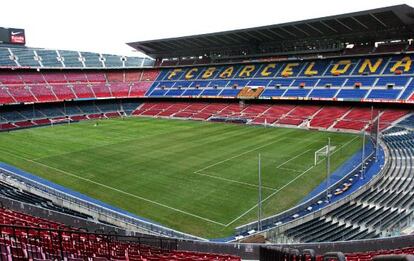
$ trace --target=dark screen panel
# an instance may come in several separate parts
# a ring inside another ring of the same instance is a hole
[[[8,29],[4,28],[0,28],[0,43],[9,43],[10,41],[10,37],[9,33],[10,34]]]

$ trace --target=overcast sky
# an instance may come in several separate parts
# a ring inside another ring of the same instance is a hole
[[[406,4],[414,6],[414,0],[397,1],[393,0],[350,0],[346,1],[308,0],[253,0],[249,1],[243,0],[134,0],[102,1],[94,0],[7,0],[1,2],[0,27],[25,28],[27,46],[49,48],[89,51],[129,55],[136,55],[125,42],[173,37],[266,25],[281,23],[364,10],[400,4]]]

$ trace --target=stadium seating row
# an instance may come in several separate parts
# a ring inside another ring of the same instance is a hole
[[[380,112],[380,128],[383,129],[389,126],[393,122],[399,119],[409,112],[405,110],[401,110],[389,109],[380,111],[376,110],[371,110],[370,108],[323,106],[306,105],[300,106],[281,104],[276,105],[260,104],[245,104],[245,105],[221,103],[197,103],[175,102],[146,102],[131,114],[135,115],[157,117],[163,117],[186,118],[197,120],[207,120],[213,117],[232,118],[237,118],[246,120],[250,124],[262,124],[272,126],[284,126],[282,125],[296,126],[317,129],[323,129],[334,130],[338,129],[360,131],[366,127],[371,119],[372,115],[376,116]]]
[[[366,58],[340,59],[329,59],[301,62],[259,63],[255,64],[199,67],[189,67],[162,69],[158,77],[146,95],[153,97],[219,97],[242,98],[246,90],[254,90],[261,88],[253,98],[281,98],[290,99],[295,98],[318,99],[363,100],[392,100],[413,101],[414,82],[412,77],[414,70],[412,63],[414,56],[406,55],[395,55]]]
[[[0,254],[2,260],[70,260],[74,261],[87,260],[101,261],[112,260],[128,261],[161,260],[184,260],[207,261],[211,260],[224,261],[234,261],[241,260],[240,257],[232,255],[177,250],[177,241],[173,239],[148,237],[119,237],[115,235],[89,233],[83,232],[75,228],[71,228],[56,222],[1,208],[0,213]],[[389,255],[414,254],[414,247],[407,247],[399,249],[389,249],[361,252],[345,253],[346,260],[356,261],[363,260],[370,260],[377,255]],[[316,261],[324,260],[322,255],[316,255]],[[24,224],[39,224],[39,226],[28,226]]]
[[[414,71],[410,56],[400,57],[392,56],[374,59],[348,60],[324,60],[312,62],[296,63],[277,63],[185,68],[163,69],[160,73],[157,69],[138,71],[76,72],[50,72],[46,73],[30,72],[4,72],[0,74],[0,104],[30,102],[42,102],[89,98],[132,97],[200,97],[257,98],[268,99],[272,98],[293,99],[323,99],[377,101],[395,101],[414,102],[414,81],[412,76]],[[402,75],[393,75],[387,74],[388,69],[390,73]]]
[[[42,68],[128,68],[151,67],[154,63],[152,59],[137,57],[129,57],[117,55],[73,51],[40,49],[23,47],[16,47],[10,48],[4,47],[0,47],[0,67],[19,67]]]
[[[65,123],[72,121],[77,121],[95,119],[105,119],[130,115],[140,104],[139,102],[129,101],[124,102],[108,101],[96,101],[95,103],[81,102],[74,104],[64,104],[39,105],[36,107],[26,107],[15,109],[11,109],[0,111],[0,130],[10,130],[20,128],[25,128],[46,125]]]
[[[12,199],[17,201],[35,205],[46,209],[51,210],[73,216],[85,219],[92,218],[90,216],[68,208],[59,206],[55,204],[50,200],[36,195],[29,192],[22,191],[10,185],[0,181],[0,195],[4,197]],[[2,224],[6,224],[23,225],[27,226],[31,223],[24,223],[24,220],[22,221],[23,223],[5,223],[6,221],[4,218]],[[37,225],[43,223],[34,223]],[[56,228],[54,225],[52,228]]]
[[[158,70],[138,71],[108,71],[107,73],[101,72],[71,72],[33,73],[29,72],[23,73],[0,73],[0,104],[27,103],[34,103],[81,99],[90,99],[118,97],[143,97],[158,74]]]
[[[18,212],[0,208],[0,256],[1,260],[70,260],[74,261],[89,260],[103,261],[108,260],[130,261],[157,260],[188,260],[207,261],[211,260],[226,261],[237,261],[241,259],[235,256],[210,253],[205,253],[176,250],[177,246],[176,240],[146,237],[126,237],[119,241],[117,236],[111,235],[88,233],[54,222],[24,214]]]
[[[238,119],[249,124],[272,126],[290,126],[314,129],[360,131],[367,128],[371,118],[380,115],[380,129],[385,129],[397,120],[406,115],[410,111],[393,109],[380,110],[367,108],[326,106],[278,104],[273,105],[267,104],[247,104],[241,105],[234,103],[177,102],[147,102],[139,106],[140,102],[129,101],[125,102],[109,101],[102,100],[94,103],[83,102],[63,104],[40,105],[33,107],[23,107],[16,109],[5,109],[0,112],[0,129],[5,130],[57,123],[67,120],[77,121],[91,119],[119,117],[125,115],[156,117],[186,118],[195,120],[230,119]]]

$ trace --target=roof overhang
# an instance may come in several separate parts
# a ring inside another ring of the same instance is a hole
[[[215,53],[230,52],[249,52],[249,54],[262,54],[275,47],[281,50],[285,47],[313,45],[321,46],[328,44],[384,41],[394,39],[408,39],[414,37],[414,8],[405,4],[357,12],[300,21],[252,28],[197,35],[155,40],[132,42],[127,44],[153,58],[160,58],[209,56]]]

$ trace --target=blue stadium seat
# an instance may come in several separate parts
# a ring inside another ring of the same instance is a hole
[[[244,87],[248,84],[249,80],[232,80],[226,85],[231,87],[235,85],[239,87]]]
[[[386,86],[389,84],[393,84],[396,86],[405,86],[410,78],[411,77],[401,76],[387,76],[385,77],[380,77],[375,86]]]
[[[178,87],[178,82],[174,81],[161,81],[157,87],[157,88],[160,87],[169,88],[173,87],[177,85]]]
[[[362,87],[370,87],[374,86],[374,84],[377,78],[375,77],[359,76],[361,77],[350,77],[345,84],[345,86],[353,86],[357,83],[360,83]]]
[[[309,97],[314,98],[333,98],[337,92],[339,90],[337,89],[313,89],[311,93],[310,92]]]
[[[294,79],[284,78],[280,79],[272,80],[268,86],[271,87],[275,87],[273,86],[280,85],[282,87],[287,87],[291,85],[293,83]]]
[[[250,81],[247,86],[254,86],[265,87],[269,85],[271,81],[271,80],[258,79],[254,79]]]
[[[41,62],[44,67],[54,67],[59,68],[63,67],[62,63],[57,59],[58,55],[56,51],[56,50],[37,49],[36,50],[37,54],[41,57]]]
[[[123,67],[123,63],[120,56],[117,55],[103,54],[103,56],[105,60],[105,67],[110,68],[121,68]]]
[[[143,62],[143,58],[139,57],[127,57],[125,63],[125,67],[131,67],[135,68],[137,67],[141,67]]]
[[[318,82],[317,86],[321,87],[325,87],[325,86],[330,84],[333,87],[341,87],[345,81],[347,79],[345,78],[334,77],[331,77],[327,78],[323,78]]]
[[[280,89],[272,89],[268,88],[266,89],[262,92],[261,97],[281,97],[285,91],[286,90]]]
[[[8,48],[0,48],[0,66],[17,66],[15,62],[9,58],[10,54]]]
[[[364,98],[368,91],[369,90],[363,89],[341,89],[336,98],[353,99],[359,99]]]
[[[373,89],[368,95],[367,99],[396,99],[400,93],[402,91],[399,89]]]
[[[86,67],[99,67],[97,68],[103,67],[102,63],[100,59],[100,55],[97,53],[85,52],[81,52],[82,57],[86,58],[84,62]]]
[[[220,96],[232,97],[236,97],[237,95],[240,91],[240,89],[224,89],[220,94]]]
[[[181,96],[185,90],[183,89],[171,89],[164,95],[167,96]]]
[[[405,90],[402,94],[400,98],[401,100],[405,100],[407,99],[413,94],[414,90],[414,79],[412,79],[410,83],[408,85]]]
[[[201,94],[201,96],[218,96],[218,94],[222,91],[219,89],[205,89]]]
[[[84,67],[82,63],[79,59],[80,59],[79,53],[77,51],[73,51],[61,50],[59,52],[62,58],[63,56],[64,60],[63,62],[66,67],[71,67],[82,68]]]
[[[17,55],[17,60],[20,65],[20,66],[35,67],[40,67],[40,66],[39,62],[34,59],[35,55],[34,50],[29,48],[11,48],[11,50],[16,57]]]
[[[193,81],[191,87],[198,87],[196,86],[201,87],[207,87],[210,83],[210,81]]]
[[[224,87],[228,86],[229,82],[228,80],[212,80],[208,86],[209,87]]]
[[[203,90],[201,89],[188,89],[181,95],[184,96],[196,96],[200,95]]]
[[[310,89],[300,89],[294,88],[296,89],[288,89],[284,95],[282,96],[287,97],[306,97],[310,91]]]
[[[299,79],[295,79],[292,85],[292,86],[296,86],[296,87],[301,85],[302,84],[307,87],[311,87],[315,86],[318,81],[318,79],[314,78],[297,78]]]
[[[191,81],[177,81],[175,85],[175,87],[189,87],[194,83]]]

